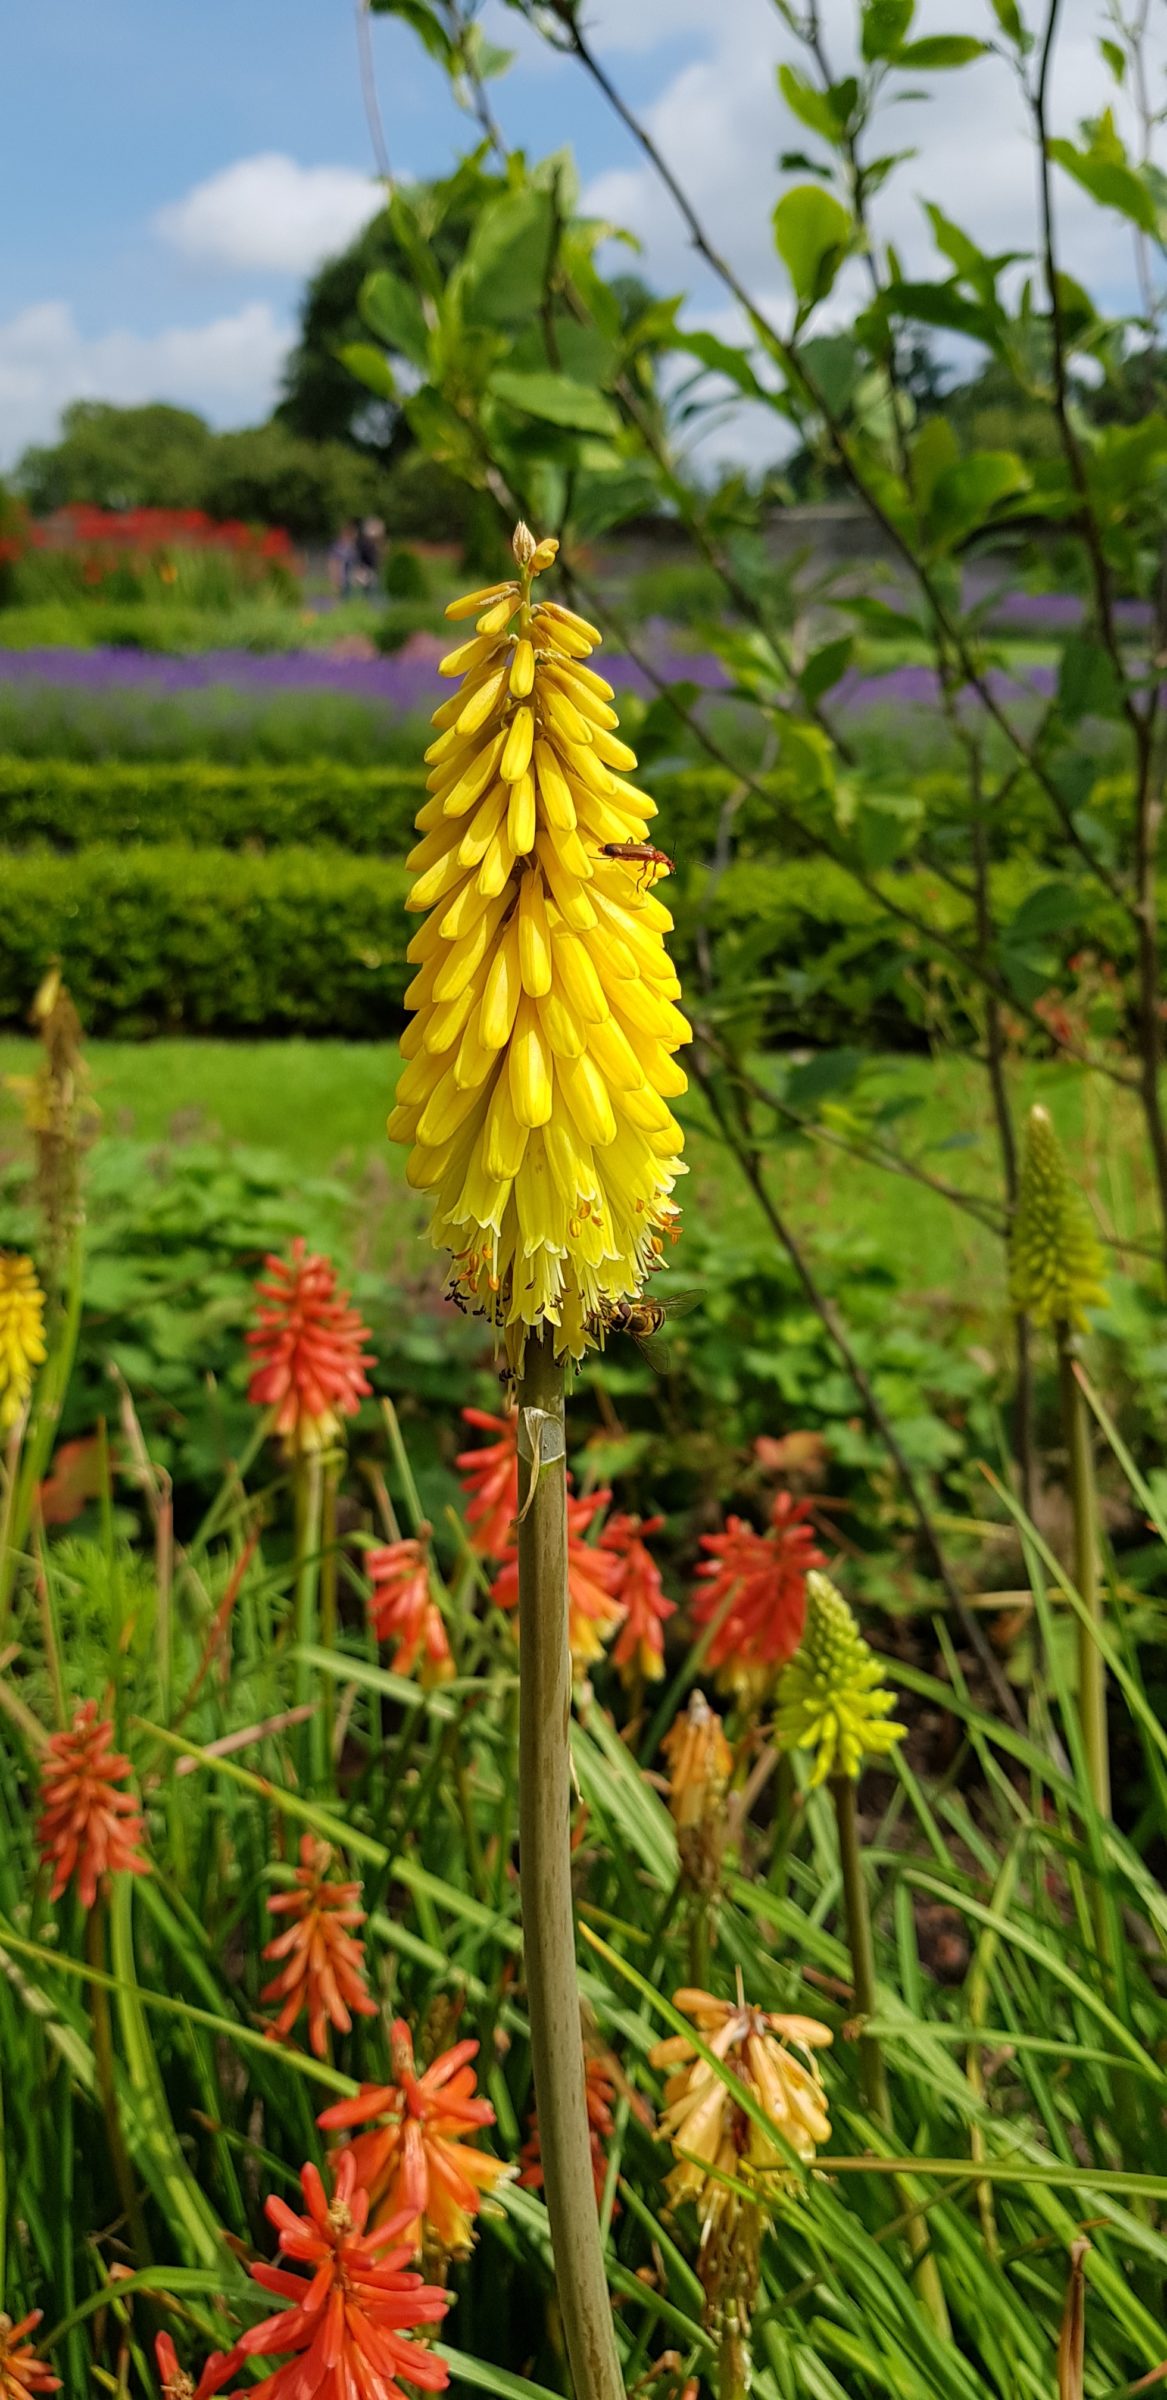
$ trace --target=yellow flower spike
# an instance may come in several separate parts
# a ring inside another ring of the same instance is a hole
[[[762,2011],[744,2001],[724,2001],[703,1990],[685,1988],[674,1993],[674,2007],[693,2020],[709,2052],[751,2092],[779,2137],[772,2140],[687,2037],[678,2033],[658,2043],[649,2053],[650,2063],[670,2070],[659,2131],[671,2142],[677,2162],[664,2186],[673,2207],[692,2199],[698,2212],[703,2251],[724,2215],[734,2211],[735,2197],[721,2178],[767,2186],[789,2173],[789,2150],[808,2165],[831,2135],[827,2098],[814,2052],[831,2044],[831,2031],[815,2019]]]
[[[423,921],[409,941],[411,1026],[391,1133],[411,1145],[409,1183],[432,1194],[432,1240],[450,1253],[453,1295],[490,1318],[518,1369],[529,1329],[551,1325],[559,1354],[577,1357],[604,1337],[620,1303],[638,1294],[660,1263],[663,1236],[673,1230],[683,1140],[669,1103],[687,1081],[672,1052],[690,1038],[663,938],[672,925],[635,850],[656,810],[626,777],[636,756],[620,738],[610,685],[586,663],[600,638],[594,626],[554,601],[532,602],[532,579],[553,563],[557,546],[519,527],[513,546],[518,574],[450,606],[451,620],[475,622],[441,665],[457,686],[436,710],[408,905]],[[630,858],[607,856],[608,845],[634,848]]]
[[[1010,1244],[1010,1294],[1015,1310],[1029,1315],[1037,1326],[1064,1324],[1083,1330],[1088,1309],[1106,1304],[1103,1259],[1084,1201],[1072,1181],[1048,1112],[1038,1104],[1029,1111],[1016,1210]]]
[[[880,1662],[867,1644],[846,1601],[824,1573],[812,1570],[807,1577],[807,1616],[800,1649],[779,1679],[773,1731],[776,1746],[781,1750],[799,1747],[815,1753],[810,1780],[813,1787],[831,1778],[857,1779],[865,1757],[888,1754],[907,1730],[889,1716],[895,1704],[892,1692],[882,1683]]]
[[[44,1297],[32,1261],[24,1254],[0,1253],[0,1433],[8,1433],[20,1420],[30,1393],[35,1369],[44,1362],[46,1351],[43,1329]]]

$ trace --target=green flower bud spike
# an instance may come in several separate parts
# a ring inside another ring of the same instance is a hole
[[[1087,1309],[1106,1304],[1102,1254],[1081,1195],[1073,1183],[1047,1109],[1037,1104],[1030,1110],[1010,1250],[1010,1294],[1015,1311],[1028,1315],[1036,1326],[1067,1325],[1084,1328]]]
[[[864,2099],[874,2118],[894,2132],[890,2092],[879,2037],[866,2030],[866,2021],[878,2012],[875,1948],[856,1803],[856,1783],[866,1758],[890,1754],[907,1729],[891,1717],[895,1696],[882,1682],[880,1663],[862,1635],[847,1601],[824,1573],[811,1570],[806,1581],[807,1613],[801,1648],[782,1673],[777,1689],[773,1739],[780,1752],[798,1748],[812,1752],[811,1787],[828,1782],[836,1820]],[[914,2258],[916,2292],[941,2339],[950,2339],[951,2331],[943,2286],[916,2191],[909,2178],[897,2178],[896,2188],[904,2207],[906,2236]]]
[[[866,1756],[886,1755],[905,1734],[906,1727],[890,1718],[895,1696],[881,1681],[881,1666],[862,1635],[847,1603],[825,1573],[812,1571],[807,1578],[807,1613],[802,1645],[779,1679],[773,1737],[779,1750],[802,1748],[815,1753],[810,1779],[812,1787],[834,1778],[857,1779]]]

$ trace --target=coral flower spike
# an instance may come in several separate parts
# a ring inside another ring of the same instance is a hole
[[[408,2026],[399,2018],[391,2029],[391,2052],[394,2081],[386,2086],[364,2086],[355,2098],[331,2105],[317,2120],[324,2131],[361,2128],[351,2146],[357,2180],[369,2193],[374,2226],[393,2218],[415,2250],[431,2242],[453,2256],[469,2250],[482,2199],[509,2171],[506,2161],[469,2145],[475,2131],[495,2124],[495,2110],[475,2090],[474,2059],[480,2046],[473,2040],[461,2041],[440,2055],[420,2076],[416,2073],[412,2039]]]
[[[325,1257],[307,1252],[303,1238],[295,1239],[289,1261],[271,1254],[264,1263],[268,1280],[258,1280],[256,1319],[244,1338],[254,1363],[247,1394],[254,1405],[275,1410],[274,1428],[291,1456],[325,1449],[340,1437],[343,1419],[356,1415],[361,1399],[372,1390],[365,1372],[373,1358],[361,1347],[371,1336],[345,1291],[337,1288],[335,1268]]]
[[[567,1498],[567,1572],[569,1619],[569,1644],[574,1668],[583,1674],[603,1653],[605,1644],[624,1620],[623,1602],[616,1596],[623,1572],[621,1560],[612,1552],[584,1538],[594,1518],[611,1500],[611,1491],[604,1488],[589,1494]],[[491,1588],[491,1598],[507,1611],[517,1608],[519,1596],[518,1548],[511,1548]]]
[[[81,1907],[93,1908],[102,1879],[109,1873],[149,1873],[149,1865],[137,1847],[144,1834],[143,1820],[133,1794],[118,1788],[130,1774],[130,1760],[112,1748],[112,1723],[98,1718],[96,1702],[88,1700],[77,1709],[71,1727],[48,1738],[42,1769],[42,1804],[36,1837],[41,1858],[54,1867],[49,1899],[58,1900],[75,1874]]]
[[[279,2250],[304,2273],[258,2262],[250,2272],[263,2289],[292,2304],[243,2334],[236,2355],[246,2357],[292,2354],[266,2378],[269,2400],[406,2400],[398,2379],[431,2392],[448,2384],[448,2366],[411,2337],[417,2328],[438,2324],[450,2305],[449,2295],[406,2270],[409,2249],[396,2243],[400,2222],[368,2234],[369,2194],[358,2183],[351,2149],[341,2156],[331,2204],[317,2169],[308,2163],[300,2177],[306,2213],[297,2214],[274,2195],[266,2201],[266,2213],[279,2234]]]
[[[405,1061],[388,1132],[410,1148],[408,1181],[433,1196],[432,1242],[451,1254],[451,1292],[501,1331],[512,1368],[521,1369],[528,1330],[551,1325],[558,1355],[577,1357],[603,1336],[621,1302],[640,1292],[674,1223],[683,1134],[668,1105],[687,1085],[673,1053],[691,1037],[663,939],[673,920],[649,886],[670,861],[644,838],[655,806],[626,778],[636,756],[618,737],[611,687],[585,663],[601,637],[571,610],[532,595],[533,580],[553,562],[558,545],[518,526],[513,542],[516,576],[452,604],[448,615],[476,618],[475,633],[440,665],[461,687],[435,713],[427,799],[418,816],[409,908],[425,918],[407,951],[416,971],[405,998],[414,1015],[400,1044]]]
[[[180,2366],[172,2339],[166,2332],[156,2335],[155,2355],[163,2400],[211,2400],[234,2374],[241,2358],[237,2348],[228,2353],[213,2351],[205,2364],[197,2382]]]
[[[328,2023],[342,2033],[351,2030],[352,2014],[374,2015],[377,2007],[366,1986],[363,1942],[354,1930],[364,1922],[359,1883],[330,1881],[331,1847],[310,1833],[303,1835],[293,1889],[275,1894],[268,1903],[270,1913],[292,1919],[286,1930],[265,1946],[264,1959],[282,1962],[281,1970],[261,1992],[261,2002],[283,2002],[278,2019],[267,2029],[270,2040],[286,2040],[301,2014],[307,2011],[311,2049],[320,2059],[326,2055]]]
[[[503,1417],[466,1406],[461,1412],[465,1423],[497,1437],[494,1441],[459,1453],[455,1461],[468,1497],[466,1516],[476,1554],[500,1561],[508,1551],[518,1511],[517,1408]]]
[[[401,1676],[411,1676],[420,1668],[421,1685],[426,1688],[454,1676],[455,1666],[441,1612],[431,1592],[426,1541],[408,1537],[366,1552],[364,1564],[371,1582],[370,1619],[378,1640],[396,1644],[394,1667]]]
[[[664,1625],[675,1612],[675,1605],[664,1593],[660,1572],[646,1545],[645,1537],[661,1529],[665,1520],[660,1515],[647,1520],[621,1513],[609,1518],[600,1537],[600,1547],[618,1560],[619,1576],[614,1595],[624,1612],[624,1620],[612,1650],[612,1658],[625,1684],[659,1679],[664,1673]]]
[[[28,2337],[40,2323],[43,2312],[37,2309],[15,2324],[8,2315],[0,2311],[0,2400],[27,2400],[28,2395],[58,2391],[61,2387],[60,2381],[38,2357]]]
[[[728,1516],[723,1534],[701,1536],[701,1546],[712,1555],[696,1569],[703,1588],[692,1603],[693,1622],[700,1628],[720,1620],[707,1653],[723,1690],[732,1691],[748,1703],[759,1701],[798,1648],[805,1620],[807,1572],[825,1564],[808,1521],[812,1504],[781,1491],[773,1504],[771,1527],[763,1534],[739,1517]]]

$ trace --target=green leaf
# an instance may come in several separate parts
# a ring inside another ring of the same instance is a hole
[[[954,545],[988,522],[998,504],[1028,487],[1029,477],[1020,459],[1014,453],[985,451],[945,468],[936,479],[929,511],[929,526],[933,536],[946,545]]]
[[[1015,0],[989,0],[993,13],[1002,31],[1019,51],[1026,52],[1032,47],[1032,38],[1025,27]]]
[[[394,400],[398,398],[397,386],[391,367],[383,352],[370,343],[354,342],[340,345],[336,353],[341,364],[380,398]]]
[[[829,291],[853,237],[853,223],[849,212],[833,194],[815,185],[801,185],[786,193],[776,205],[773,221],[775,241],[800,302],[806,307],[823,298]]]
[[[1154,238],[1159,234],[1158,216],[1150,190],[1138,170],[1130,165],[1113,139],[1097,133],[1088,151],[1063,138],[1051,139],[1047,145],[1048,155],[1104,206],[1113,208]]]
[[[367,0],[372,13],[394,15],[406,22],[422,42],[428,53],[450,73],[457,66],[457,52],[439,18],[420,0]]]
[[[944,417],[937,415],[926,420],[911,443],[912,483],[916,501],[926,515],[930,505],[939,476],[960,461],[956,436]]]
[[[425,320],[416,292],[389,268],[381,268],[367,276],[361,288],[359,302],[360,312],[368,328],[393,351],[400,353],[413,364],[424,369],[428,359],[428,336]]]
[[[674,347],[695,357],[710,369],[723,375],[751,398],[764,400],[769,397],[758,380],[745,351],[705,331],[676,333]]]
[[[869,62],[891,58],[898,52],[910,26],[914,12],[914,0],[865,0],[862,16],[861,38],[862,56]]]
[[[1120,84],[1124,82],[1127,64],[1126,55],[1120,45],[1106,38],[1100,38],[1100,50],[1111,69],[1116,81]]]
[[[849,121],[858,99],[858,85],[853,77],[823,90],[816,88],[786,63],[778,67],[778,84],[787,104],[799,121],[832,144],[837,144]]]
[[[1100,644],[1084,636],[1074,635],[1066,643],[1059,662],[1058,701],[1061,713],[1073,723],[1085,716],[1116,717],[1121,713],[1122,697],[1111,660]]]
[[[935,35],[921,38],[900,47],[895,58],[895,66],[915,70],[946,70],[960,68],[987,54],[989,45],[975,37],[963,35]]]
[[[815,335],[801,345],[799,356],[830,414],[837,418],[843,416],[853,400],[860,376],[861,360],[857,343],[850,333]]]
[[[611,436],[621,430],[618,413],[604,394],[553,371],[523,372],[503,368],[495,371],[488,382],[489,395],[534,418],[570,430]]]
[[[507,193],[489,205],[477,220],[465,256],[461,277],[467,317],[490,324],[521,326],[529,321],[542,302],[545,293],[555,221],[552,197],[548,191],[529,188]]]
[[[811,704],[838,683],[850,665],[854,647],[853,635],[845,635],[822,645],[810,655],[798,679],[805,698]]]

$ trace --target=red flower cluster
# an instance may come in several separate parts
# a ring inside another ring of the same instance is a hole
[[[27,2339],[41,2321],[43,2311],[35,2310],[16,2323],[0,2311],[0,2400],[27,2400],[30,2394],[54,2392],[61,2388],[60,2381],[37,2356],[32,2345]]]
[[[340,1438],[342,1418],[354,1416],[371,1387],[364,1372],[373,1360],[361,1347],[371,1336],[345,1291],[338,1289],[335,1268],[325,1256],[309,1253],[301,1236],[295,1239],[289,1261],[270,1254],[264,1262],[269,1281],[258,1280],[256,1321],[245,1337],[254,1363],[247,1394],[253,1405],[276,1410],[275,1429],[292,1455],[319,1450]]]
[[[782,1491],[773,1502],[770,1527],[762,1534],[741,1517],[729,1516],[722,1534],[701,1536],[702,1547],[712,1555],[696,1569],[703,1587],[693,1600],[692,1617],[698,1628],[718,1624],[707,1654],[722,1687],[750,1699],[760,1698],[800,1645],[805,1620],[807,1572],[825,1564],[824,1554],[817,1548],[810,1519],[812,1504]]]
[[[407,2023],[398,2019],[391,2030],[392,2084],[363,2086],[358,2096],[332,2105],[317,2118],[322,2130],[368,2127],[350,2145],[357,2182],[368,2191],[375,2226],[392,2220],[416,2251],[426,2239],[455,2255],[468,2250],[482,2198],[509,2171],[505,2161],[469,2145],[472,2134],[495,2123],[494,2109],[475,2090],[474,2059],[480,2046],[473,2040],[461,2041],[440,2055],[419,2077],[416,2072],[412,2039]],[[346,2153],[333,2153],[333,2164]]]
[[[54,1866],[50,1900],[59,1900],[75,1872],[80,1903],[86,1911],[94,1906],[101,1880],[107,1873],[149,1873],[149,1864],[136,1847],[144,1835],[143,1819],[131,1793],[117,1788],[130,1774],[130,1760],[112,1748],[112,1723],[98,1718],[96,1702],[88,1700],[77,1709],[71,1727],[49,1737],[42,1768],[42,1806],[36,1835],[41,1858]]]
[[[469,1498],[466,1513],[474,1550],[483,1558],[502,1559],[510,1548],[518,1510],[517,1409],[500,1416],[466,1406],[461,1412],[465,1422],[481,1431],[494,1433],[497,1438],[491,1443],[461,1452],[455,1460]]]
[[[199,509],[138,508],[114,512],[88,504],[72,504],[26,529],[29,547],[62,550],[99,548],[147,555],[176,549],[226,552],[291,563],[294,556],[292,543],[284,528],[262,528],[234,520],[216,521]]]
[[[621,1573],[621,1563],[615,1554],[584,1538],[597,1516],[611,1501],[611,1491],[607,1487],[586,1495],[567,1497],[568,1547],[567,1568],[570,1648],[575,1667],[585,1669],[601,1656],[606,1642],[621,1623],[624,1611],[615,1596]],[[504,1610],[516,1608],[519,1594],[518,1546],[511,1548],[492,1586],[492,1598]]]
[[[262,2002],[283,2002],[279,2016],[268,2029],[268,2039],[285,2040],[302,2013],[308,2012],[310,2046],[318,2058],[326,2054],[328,2022],[343,2033],[351,2030],[352,2012],[367,2016],[377,2014],[365,1980],[364,1946],[354,1929],[364,1922],[360,1883],[329,1881],[332,1852],[329,1845],[308,1832],[302,1838],[294,1888],[274,1895],[267,1904],[271,1913],[294,1921],[263,1950],[265,1960],[287,1962],[260,1994]]]
[[[156,2335],[155,2353],[163,2400],[212,2400],[234,2373],[240,2359],[240,2353],[237,2348],[228,2353],[214,2351],[207,2360],[197,2383],[180,2366],[173,2342],[166,2332]]]
[[[659,1569],[646,1546],[645,1537],[660,1530],[665,1520],[660,1515],[643,1521],[635,1515],[618,1514],[608,1519],[600,1536],[600,1548],[617,1558],[620,1574],[613,1593],[623,1612],[623,1621],[611,1655],[625,1682],[657,1679],[664,1673],[663,1625],[675,1612],[675,1604],[665,1596]]]
[[[370,2196],[358,2183],[352,2149],[341,2154],[331,2204],[315,2166],[305,2165],[300,2178],[306,2213],[297,2215],[280,2197],[268,2197],[265,2210],[279,2237],[278,2249],[304,2273],[260,2262],[251,2267],[252,2278],[266,2291],[291,2304],[242,2335],[235,2359],[291,2354],[266,2378],[270,2400],[406,2400],[397,2378],[431,2392],[448,2385],[448,2367],[410,2337],[420,2327],[439,2323],[450,2305],[449,2295],[406,2270],[409,2247],[395,2244],[401,2220],[367,2234]]]
[[[589,2053],[585,2059],[585,2095],[589,2132],[593,2178],[598,2210],[602,2205],[607,2177],[606,2145],[614,2132],[613,2104],[616,2094],[611,2061],[604,2053]],[[521,2152],[521,2172],[518,2179],[520,2187],[543,2189],[544,2175],[537,2113],[532,2113],[530,2134]]]
[[[455,1670],[444,1622],[430,1586],[428,1543],[410,1536],[366,1552],[364,1564],[373,1587],[369,1606],[371,1623],[378,1640],[397,1643],[394,1665],[400,1675],[411,1676],[421,1662],[421,1682],[425,1688],[451,1677]]]

